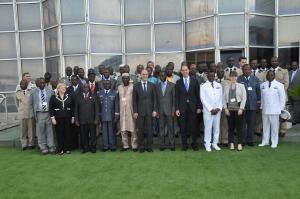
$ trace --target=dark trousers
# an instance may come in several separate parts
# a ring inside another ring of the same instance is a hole
[[[137,119],[137,126],[138,144],[138,148],[141,149],[151,149],[152,145],[152,141],[153,137],[152,132],[152,117],[151,115],[141,116],[139,115]],[[146,142],[145,140],[146,138]]]
[[[298,100],[293,100],[291,101],[293,110],[292,111],[292,123],[297,124],[295,123],[300,123],[300,101]]]
[[[103,149],[116,149],[116,140],[115,135],[113,129],[113,122],[111,121],[105,121],[101,123],[102,129],[102,137],[103,145]]]
[[[252,143],[253,141],[253,137],[255,129],[256,115],[256,110],[244,110],[243,117],[243,129],[244,139],[244,143]]]
[[[187,137],[190,136],[192,137],[192,148],[198,147],[197,139],[199,135],[197,134],[199,134],[197,130],[197,116],[196,112],[192,112],[188,107],[187,110],[185,112],[181,112],[179,118],[178,117],[179,122],[182,145],[182,146],[184,149],[189,147],[188,146]]]
[[[65,151],[70,151],[71,149],[71,128],[71,118],[69,117],[65,118],[56,118],[57,125],[56,123],[55,127],[57,143],[57,150],[58,152]]]
[[[71,148],[72,150],[75,149],[79,148],[79,139],[80,131],[80,127],[76,126],[75,124],[71,124]],[[82,146],[82,143],[81,144]]]
[[[92,124],[80,124],[80,132],[81,144],[82,150],[87,151],[92,150],[96,150],[96,125],[91,123]]]
[[[238,111],[230,111],[230,116],[227,116],[228,124],[228,142],[230,143],[234,143],[234,132],[236,129],[237,135],[237,142],[238,144],[242,144],[243,142],[243,128],[242,130],[243,124],[243,115],[238,116]]]
[[[160,147],[162,148],[166,148],[168,145],[170,148],[174,148],[175,146],[175,136],[173,122],[173,117],[168,115],[162,114],[160,114],[159,117],[159,123],[160,131],[159,129],[160,137]]]

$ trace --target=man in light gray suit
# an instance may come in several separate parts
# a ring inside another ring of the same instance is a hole
[[[296,86],[300,86],[300,71],[299,66],[297,61],[293,61],[291,64],[291,71],[289,71],[289,81],[290,83],[288,89],[289,96],[289,100],[291,103],[293,108],[292,115],[292,123],[295,124],[300,122],[300,98],[295,96],[292,96],[292,91],[298,87]]]
[[[175,109],[175,84],[166,80],[167,76],[166,72],[161,70],[160,75],[160,83],[156,85],[157,103],[159,119],[160,142],[160,150],[162,151],[166,149],[167,145],[167,138],[169,143],[169,147],[171,151],[175,151],[175,137],[173,121],[174,121]]]
[[[50,117],[49,112],[49,102],[52,95],[54,95],[54,91],[51,90],[47,87],[45,87],[45,80],[42,76],[41,78],[38,78],[36,82],[37,88],[33,90],[32,91],[29,104],[31,109],[33,112],[34,117],[36,121],[36,127],[38,142],[39,147],[43,155],[45,155],[49,153],[55,153],[55,147],[54,142],[53,131]]]

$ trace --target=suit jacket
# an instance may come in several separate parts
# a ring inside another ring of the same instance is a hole
[[[94,122],[98,120],[98,106],[97,97],[94,93],[94,95],[90,95],[85,99],[83,95],[83,93],[80,94],[76,96],[74,115],[77,120],[78,120],[80,124],[91,124],[96,123]]]
[[[292,90],[295,86],[300,86],[300,70],[299,68],[294,76],[293,81],[292,78],[291,80],[293,71],[289,71],[289,83],[290,81],[289,85],[288,90]],[[294,97],[290,96],[291,99],[294,100],[300,100],[300,98],[298,97]]]
[[[135,84],[138,82],[139,82],[139,81],[136,75],[130,74],[130,83]],[[116,88],[118,88],[118,86],[122,84],[122,75],[119,75],[117,79]]]
[[[49,107],[50,117],[60,118],[64,118],[73,117],[74,115],[74,106],[75,104],[73,98],[72,100],[72,96],[66,93],[62,100],[58,94],[51,96]]]
[[[78,95],[82,93],[83,91],[82,86],[83,85],[79,83],[77,88],[75,92],[73,86],[74,85],[69,86],[67,89],[67,93],[73,97],[74,98]]]
[[[200,99],[200,87],[197,80],[194,78],[190,77],[190,80],[189,89],[187,93],[184,83],[183,78],[182,78],[176,82],[175,89],[175,95],[176,93],[175,101],[176,101],[175,105],[175,109],[180,111],[181,112],[185,112],[189,106],[192,112],[197,112],[195,111],[199,108],[200,110],[202,107],[202,105]]]
[[[278,66],[275,70],[275,79],[279,82],[283,84],[284,86],[285,91],[287,91],[287,90],[289,86],[289,77],[288,70]]]
[[[133,112],[139,114],[139,116],[151,116],[153,111],[157,112],[157,103],[156,94],[155,85],[150,82],[147,82],[147,90],[145,93],[142,86],[142,82],[141,82],[134,84],[133,95]]]
[[[240,109],[244,110],[246,102],[247,99],[247,95],[246,90],[244,84],[238,83],[236,85],[236,99],[240,104]],[[229,98],[229,91],[231,88],[231,83],[229,83],[224,86],[223,94],[224,104],[224,109],[227,109],[227,103],[228,103],[230,99]]]
[[[111,89],[114,90],[118,89],[117,88],[117,80],[116,80],[112,78],[110,78],[111,85]],[[97,91],[103,90],[104,89],[103,85],[103,81],[105,80],[100,80],[99,82],[98,80],[97,87]]]
[[[30,98],[30,94],[31,90],[27,89],[25,91],[25,96],[23,90],[18,90],[16,93],[16,103],[18,110],[18,119],[22,119],[31,118],[33,117],[33,114],[30,108],[29,104]]]
[[[157,105],[158,113],[160,114],[164,114],[170,116],[172,116],[175,112],[175,84],[166,80],[167,82],[167,83],[164,94],[162,91],[162,82],[161,82],[156,85],[155,84],[156,89],[157,99]]]
[[[98,92],[99,108],[99,114],[101,122],[104,122],[113,121],[114,119],[115,114],[119,112],[117,109],[116,111],[117,105],[116,106],[117,100],[117,94],[116,90],[114,90],[110,89],[108,93],[106,95],[105,90],[101,90]]]
[[[244,84],[247,94],[247,99],[245,107],[246,110],[256,110],[257,108],[257,103],[260,102],[261,98],[260,87],[260,82],[258,78],[252,75],[249,76],[250,78],[248,82],[247,81],[244,75],[242,75],[237,78],[238,83]]]
[[[223,91],[222,86],[221,84],[216,82],[216,81],[213,82],[214,86],[212,88],[211,82],[207,81],[205,83],[200,86],[200,98],[203,105],[203,113],[207,114],[211,114],[210,110],[211,111],[212,109],[219,108],[221,111],[223,107]]]
[[[243,74],[242,70],[238,67],[234,66],[232,68],[231,67],[232,71],[236,71],[238,75],[239,76]],[[226,67],[224,73],[225,71],[224,75],[225,79],[229,79],[230,71],[230,68],[228,67]]]
[[[34,88],[36,89],[33,89],[30,96],[30,100],[29,104],[35,118],[36,120],[37,118],[37,114],[35,114],[39,111],[42,111],[40,106],[41,104],[39,92],[41,90],[38,88]],[[46,99],[45,99],[47,103],[47,111],[49,111],[49,105],[51,96],[55,94],[54,91],[49,89],[50,88],[45,87],[44,90],[46,94]]]
[[[99,90],[99,82],[94,81],[93,84],[94,82],[94,93],[91,94],[96,94]],[[91,88],[90,81],[87,81],[88,85],[89,84],[90,91],[91,93]]]

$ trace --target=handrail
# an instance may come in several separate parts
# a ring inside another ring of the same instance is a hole
[[[8,121],[8,117],[7,102],[7,95],[10,94],[15,94],[16,91],[0,91],[0,104],[3,104],[4,103],[5,114],[6,120],[6,124]]]

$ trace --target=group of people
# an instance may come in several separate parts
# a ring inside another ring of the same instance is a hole
[[[181,138],[181,148],[184,152],[190,148],[195,151],[199,150],[199,143],[200,131],[204,132],[204,146],[206,151],[221,150],[219,144],[241,151],[245,145],[254,146],[254,135],[263,132],[262,142],[259,146],[271,145],[272,149],[278,147],[278,136],[284,136],[286,129],[285,122],[280,120],[280,115],[286,108],[287,99],[293,104],[293,123],[299,123],[299,98],[292,96],[288,96],[288,89],[292,89],[299,84],[300,80],[299,66],[297,62],[292,62],[290,71],[279,66],[279,61],[277,57],[272,57],[269,65],[266,59],[259,60],[253,59],[248,65],[246,57],[240,57],[238,66],[234,66],[235,60],[229,56],[225,67],[223,63],[211,64],[201,63],[197,65],[182,62],[179,73],[174,72],[174,63],[170,62],[163,68],[149,60],[146,66],[138,65],[135,74],[131,74],[129,65],[120,66],[119,75],[114,74],[112,68],[98,65],[99,74],[97,75],[94,69],[89,69],[86,79],[84,69],[77,66],[66,68],[66,75],[56,82],[51,80],[51,74],[47,73],[32,84],[30,73],[24,73],[16,92],[17,105],[21,124],[21,144],[23,150],[35,148],[35,135],[42,154],[54,153],[63,154],[70,154],[75,148],[81,148],[83,153],[90,152],[95,153],[98,139],[102,133],[101,151],[117,151],[117,137],[121,135],[122,147],[121,151],[133,150],[140,153],[153,151],[153,136],[158,135],[160,151],[167,149],[175,151],[175,141],[178,134]]]

